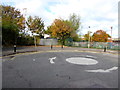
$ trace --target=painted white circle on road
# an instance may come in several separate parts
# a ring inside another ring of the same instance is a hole
[[[67,58],[66,61],[73,64],[88,65],[93,65],[98,63],[99,62],[95,60],[90,58],[77,57],[70,57],[72,58]]]

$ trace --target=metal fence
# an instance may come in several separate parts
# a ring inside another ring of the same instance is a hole
[[[116,50],[120,50],[120,42],[90,42],[90,48],[97,48],[102,49],[106,47],[107,49]],[[65,45],[67,46],[80,47],[87,48],[88,46],[88,42],[75,42],[66,40]],[[59,44],[57,39],[41,39],[39,45],[58,45]]]
[[[90,42],[90,48],[98,48],[103,49],[101,48],[107,47],[107,49],[118,50],[120,50],[120,44],[119,46],[120,43],[116,42]],[[87,49],[88,45],[88,42],[66,42],[65,45],[67,46],[71,46],[82,47],[86,47]]]
[[[58,43],[57,39],[40,39],[40,41],[39,45],[57,45]]]

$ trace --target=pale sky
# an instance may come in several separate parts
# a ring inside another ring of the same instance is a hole
[[[27,8],[26,15],[28,16],[30,15],[34,16],[38,16],[42,18],[44,22],[46,27],[50,25],[54,20],[55,19],[61,18],[64,19],[69,19],[67,18],[71,15],[70,14],[74,13],[80,16],[81,18],[81,26],[80,30],[82,34],[86,34],[88,30],[92,31],[93,33],[96,31],[101,29],[107,31],[107,33],[111,35],[111,27],[110,29],[111,25],[113,28],[112,32],[112,36],[113,38],[117,38],[118,36],[118,3],[120,0],[2,0],[2,4],[9,5],[13,6],[21,10],[21,12],[23,12],[23,8]],[[88,26],[92,27],[89,30]],[[25,15],[25,12],[24,13]]]

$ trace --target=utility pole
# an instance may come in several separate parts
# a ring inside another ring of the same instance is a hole
[[[32,31],[32,35],[34,39],[35,51],[37,51],[36,46],[37,46],[36,43],[36,39],[34,33]]]
[[[88,43],[88,49],[90,46],[90,25],[89,27],[88,36],[89,34]]]
[[[111,43],[112,41],[112,31],[113,27],[111,25]]]
[[[37,50],[36,47],[36,40],[35,36],[33,36],[34,38],[35,48],[35,52]]]

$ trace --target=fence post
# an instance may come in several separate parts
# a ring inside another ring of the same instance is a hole
[[[104,47],[104,52],[106,52],[107,46]]]
[[[51,45],[51,50],[53,47],[53,45]]]

